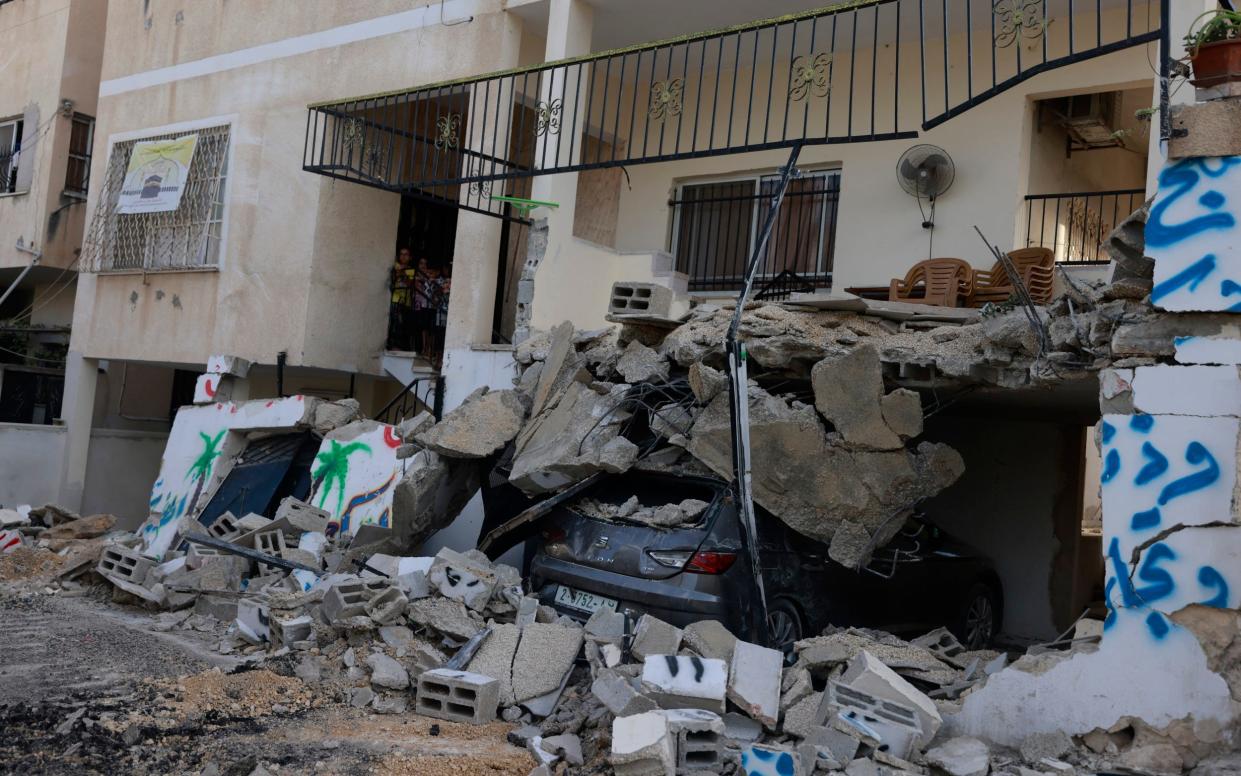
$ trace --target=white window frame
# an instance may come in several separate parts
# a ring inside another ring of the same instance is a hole
[[[234,154],[238,138],[237,130],[238,114],[228,114],[109,134],[103,172],[106,178],[117,144],[170,134],[192,133],[196,130],[215,128],[228,128],[229,139],[223,163],[223,182],[220,193],[221,205],[219,218],[210,221],[220,225],[216,263],[177,267],[131,268],[111,268],[106,261],[84,267],[84,271],[94,271],[103,274],[143,274],[155,272],[217,272],[226,268],[228,262],[229,228],[233,184],[236,173]],[[102,203],[103,185],[95,186],[97,194],[92,200],[92,212],[87,223],[93,225],[95,215]],[[87,238],[91,237],[89,228]]]
[[[674,200],[684,201],[686,187],[752,182],[751,224],[749,232],[749,242],[746,249],[746,259],[753,255],[760,226],[758,221],[761,185],[764,181],[779,177],[779,171],[772,170],[743,174],[728,174],[687,179],[676,183]],[[819,237],[815,262],[815,275],[832,277],[833,271],[823,269],[826,254],[828,221],[826,217],[827,197],[821,206],[825,209],[820,214]],[[673,213],[668,250],[675,262],[679,259],[676,254],[680,238],[682,208],[675,207]],[[835,174],[843,181],[842,167],[837,166],[803,170],[802,178]],[[730,290],[707,290],[693,292],[698,295],[731,294]],[[769,273],[759,273],[756,279],[770,279],[776,275]],[[741,281],[742,277],[720,276],[721,280]],[[844,192],[838,183],[837,191]]]
[[[8,189],[10,177],[15,181],[17,172],[21,159],[20,147],[24,130],[24,118],[19,116],[9,119],[0,120],[0,128],[11,126],[13,130],[12,139],[8,148],[0,148],[0,156],[13,155],[10,165],[4,172],[4,177],[0,179],[0,196],[24,193],[24,191],[16,189],[16,183],[13,184],[13,190]]]

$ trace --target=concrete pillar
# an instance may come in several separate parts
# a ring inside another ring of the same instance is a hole
[[[77,351],[69,350],[66,363],[65,388],[62,400],[61,415],[67,428],[65,447],[61,464],[61,475],[58,502],[60,506],[73,511],[80,511],[83,498],[98,376],[99,363],[97,359],[87,358]]]
[[[1170,5],[1170,55],[1175,59],[1183,58],[1186,53],[1183,40],[1193,22],[1203,13],[1218,8],[1217,0],[1177,0]],[[1160,139],[1160,116],[1157,114],[1151,118],[1147,172],[1146,197],[1153,196],[1157,188],[1157,179],[1166,155],[1164,145]],[[1171,104],[1193,104],[1195,100],[1195,91],[1191,84],[1185,84],[1171,94]],[[1158,60],[1156,60],[1152,106],[1160,106],[1160,90]],[[1151,48],[1159,49],[1158,43]]]
[[[530,300],[532,304],[554,304],[556,300],[545,297],[540,300],[537,291],[537,272],[542,271],[553,273],[567,270],[561,263],[569,259],[564,253],[572,238],[578,178],[577,172],[535,177],[532,188],[532,199],[557,203],[559,207],[547,214],[546,251],[532,241],[542,242],[544,238],[531,229],[532,243],[528,251],[528,262],[541,256],[541,264],[523,273],[519,298]],[[536,164],[545,157],[550,168],[553,157],[557,166],[571,165],[580,161],[582,143],[580,137],[586,120],[585,109],[578,110],[577,106],[587,91],[591,74],[588,68],[578,77],[574,67],[554,71],[554,77],[545,81],[540,96],[541,102],[548,103],[562,95],[560,134],[556,136],[549,132],[539,137],[535,153]],[[545,50],[545,62],[585,55],[590,52],[593,27],[593,11],[585,0],[551,0]],[[565,89],[566,76],[577,89]]]

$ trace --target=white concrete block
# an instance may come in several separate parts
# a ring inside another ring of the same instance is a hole
[[[1134,410],[1152,415],[1235,416],[1241,415],[1241,379],[1236,366],[1193,365],[1189,366],[1158,365],[1134,369],[1133,390]]]
[[[468,607],[476,611],[482,611],[490,600],[497,583],[496,576],[491,568],[449,548],[443,548],[436,555],[431,566],[427,579],[443,596],[461,601]]]
[[[839,683],[881,699],[892,701],[914,709],[918,716],[922,732],[922,744],[926,743],[933,739],[943,720],[935,704],[931,699],[868,652],[862,651],[849,662],[844,673],[839,677]]]
[[[612,729],[612,746],[610,760],[617,776],[668,776],[674,773],[676,763],[673,742],[667,718],[658,710],[614,719]]]
[[[199,376],[196,380],[193,403],[199,405],[204,405],[219,402],[227,402],[231,401],[233,389],[232,379],[226,375],[208,372]]]
[[[742,751],[741,758],[742,771],[747,776],[802,776],[804,772],[800,758],[796,752],[776,746],[770,746],[759,744],[751,744]]]
[[[670,655],[650,655],[644,662],[642,677],[643,686],[662,708],[700,708],[722,714],[724,710],[728,675],[727,664],[722,660]]]
[[[1175,360],[1182,364],[1210,364],[1233,365],[1241,364],[1241,338],[1231,337],[1182,336],[1174,338]]]
[[[239,378],[245,378],[252,364],[247,360],[236,356],[224,355],[213,355],[208,358],[206,371],[233,376]]]
[[[736,641],[730,666],[727,690],[727,698],[752,717],[774,731],[779,716],[780,694],[784,657],[782,652],[743,641]]]

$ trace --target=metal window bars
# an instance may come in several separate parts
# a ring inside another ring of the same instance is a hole
[[[1044,247],[1052,250],[1058,263],[1107,263],[1110,258],[1103,246],[1112,230],[1142,204],[1146,195],[1144,189],[1125,189],[1109,191],[1026,195],[1026,219],[1025,242],[1027,247]]]
[[[676,260],[676,269],[689,277],[689,291],[735,291],[741,287],[745,267],[757,235],[756,225],[764,220],[777,177],[766,176],[730,181],[684,184],[677,198],[669,201],[675,219],[671,247]],[[828,287],[831,283],[837,211],[840,191],[840,172],[808,172],[791,181],[758,270],[767,299],[778,288]],[[767,288],[768,282],[780,275],[786,280]]]
[[[93,217],[83,247],[83,270],[96,272],[130,270],[158,271],[215,267],[218,263],[221,247],[230,127],[223,125],[156,135],[115,143],[112,148]],[[116,211],[126,170],[135,144],[140,141],[169,139],[197,133],[198,139],[184,191],[178,209],[168,212],[125,214]]]
[[[910,138],[1039,73],[1159,38],[1161,7],[1155,0],[861,0],[823,9],[665,41],[412,89],[309,106],[304,147],[304,169],[391,190],[454,201],[462,208],[504,217],[490,197],[491,183],[536,175],[809,145]],[[605,144],[584,144],[583,134],[605,139]]]

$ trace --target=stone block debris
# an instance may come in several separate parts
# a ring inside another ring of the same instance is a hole
[[[770,729],[775,729],[779,714],[784,656],[782,652],[742,641],[736,641],[729,667],[727,690],[727,698],[739,708]]]
[[[644,614],[638,620],[635,627],[631,648],[633,655],[641,661],[651,655],[675,655],[679,650],[683,631],[649,614]]]
[[[802,764],[798,753],[778,747],[752,743],[741,752],[741,771],[747,776],[803,776]]]
[[[676,766],[675,740],[671,732],[667,717],[659,710],[617,718],[613,720],[611,732],[612,741],[609,759],[617,776],[666,776],[675,772]]]
[[[660,655],[648,655],[643,662],[642,683],[646,693],[664,709],[699,708],[722,714],[725,708],[728,674],[728,664],[721,660],[701,658],[694,656]]]
[[[984,742],[976,738],[961,736],[949,740],[927,751],[926,756],[927,763],[946,772],[950,776],[986,776],[990,768],[989,748]]]
[[[416,708],[417,713],[445,720],[473,724],[483,724],[495,720],[499,699],[499,682],[492,678],[468,672],[443,669],[433,669],[422,673],[418,678]]]
[[[677,709],[663,712],[668,724],[670,734],[674,737],[677,760],[677,773],[703,772],[717,774],[723,769],[727,758],[725,743],[725,724],[720,716],[712,712],[696,709]]]

